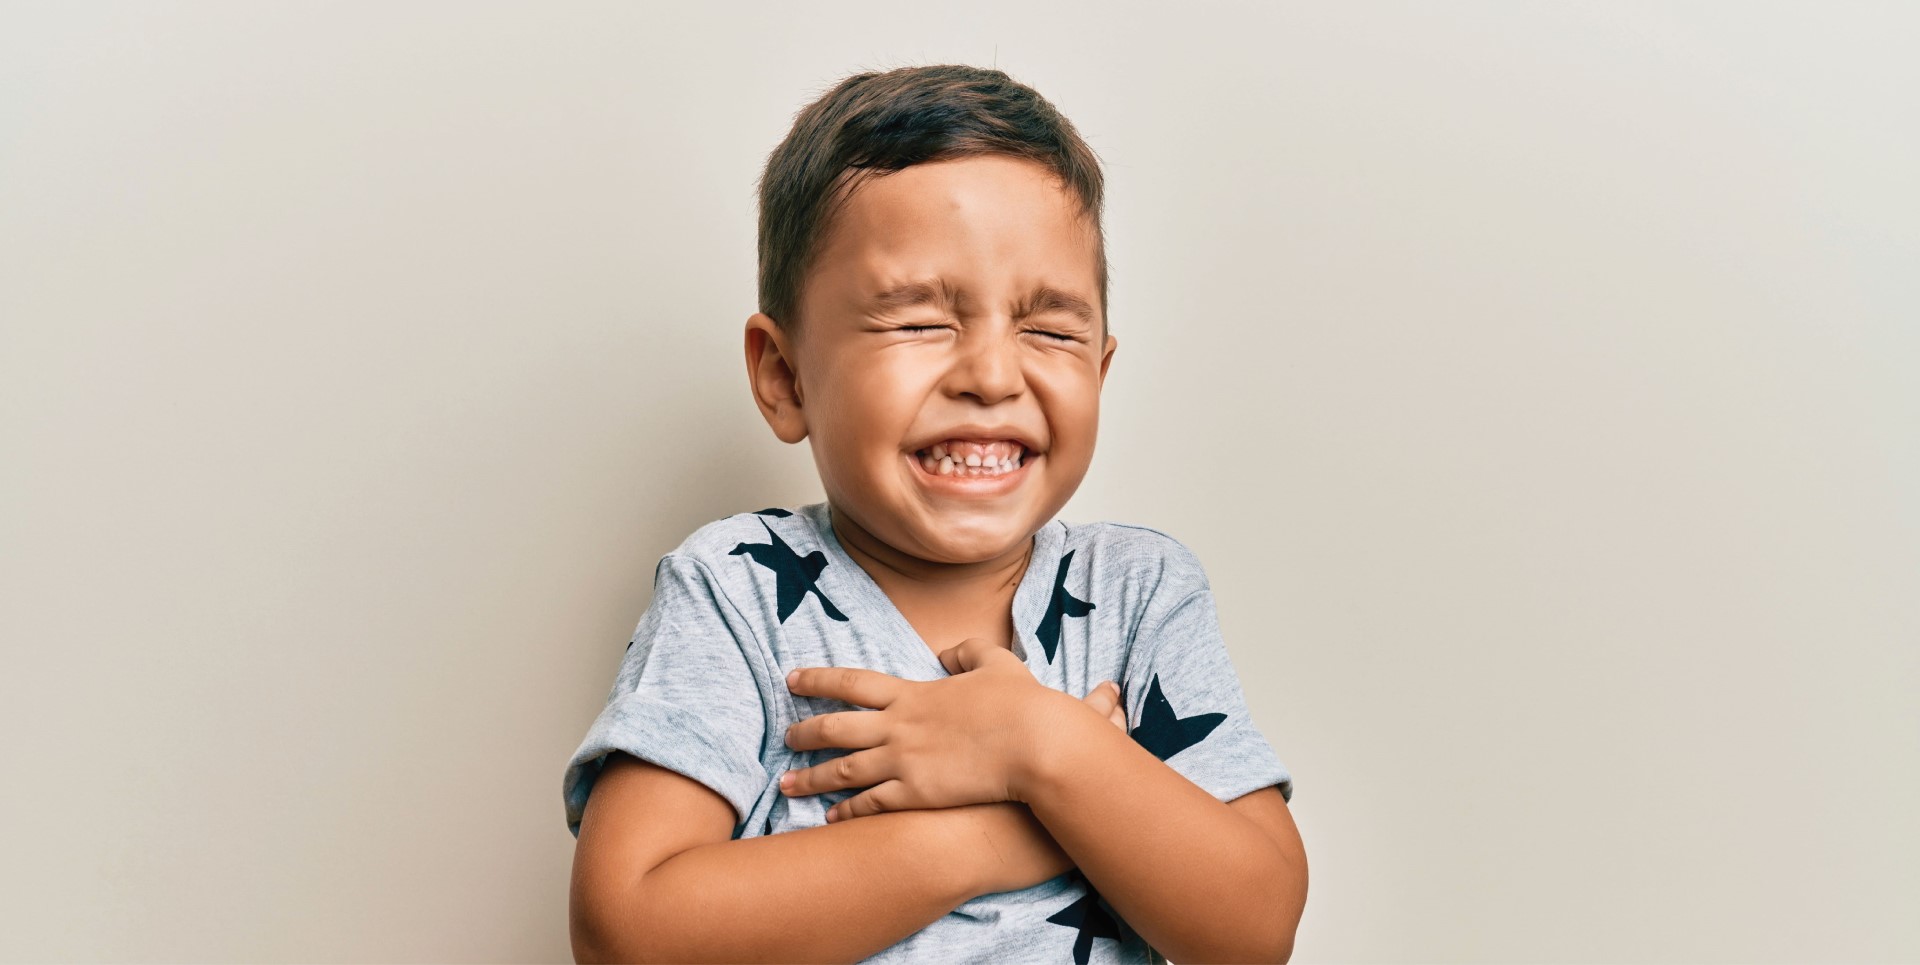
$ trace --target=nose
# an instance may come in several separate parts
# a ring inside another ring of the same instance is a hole
[[[997,324],[985,323],[969,327],[959,340],[959,353],[948,376],[949,391],[976,397],[981,403],[990,405],[1020,393],[1025,388],[1018,336],[1010,319],[997,319]]]

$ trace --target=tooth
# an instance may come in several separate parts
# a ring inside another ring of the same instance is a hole
[[[935,462],[932,458],[925,456],[921,456],[919,460],[923,468],[930,473],[935,471],[937,467]]]
[[[970,467],[976,467],[981,465],[981,459],[979,455],[975,454],[968,454],[965,459],[966,465]]]
[[[989,469],[997,468],[998,464],[997,456],[989,452],[982,461],[982,466]]]
[[[939,473],[943,475],[948,475],[954,473],[954,460],[949,456],[943,456],[939,464]]]
[[[941,443],[937,443],[931,447],[931,453],[934,459],[938,459],[947,455],[947,451],[945,445]]]

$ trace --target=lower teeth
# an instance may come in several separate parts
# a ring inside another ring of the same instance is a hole
[[[940,468],[942,460],[933,460],[929,457],[916,455],[923,469],[933,475],[944,475],[974,477],[996,476],[1017,470],[1024,460],[1012,461],[989,468],[985,466],[968,466],[963,463],[956,463],[950,472],[942,472]]]

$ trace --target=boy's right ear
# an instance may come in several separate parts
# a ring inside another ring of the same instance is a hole
[[[802,407],[803,393],[794,363],[791,344],[770,316],[757,312],[747,319],[744,335],[745,356],[751,391],[760,410],[778,438],[787,443],[798,443],[807,437],[807,431]]]

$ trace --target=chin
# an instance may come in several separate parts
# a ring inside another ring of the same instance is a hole
[[[921,525],[920,541],[931,552],[939,555],[927,558],[956,563],[982,562],[1000,556],[1018,547],[1019,543],[1033,535],[1024,511],[995,516],[980,510],[962,510],[944,516],[936,512]]]

